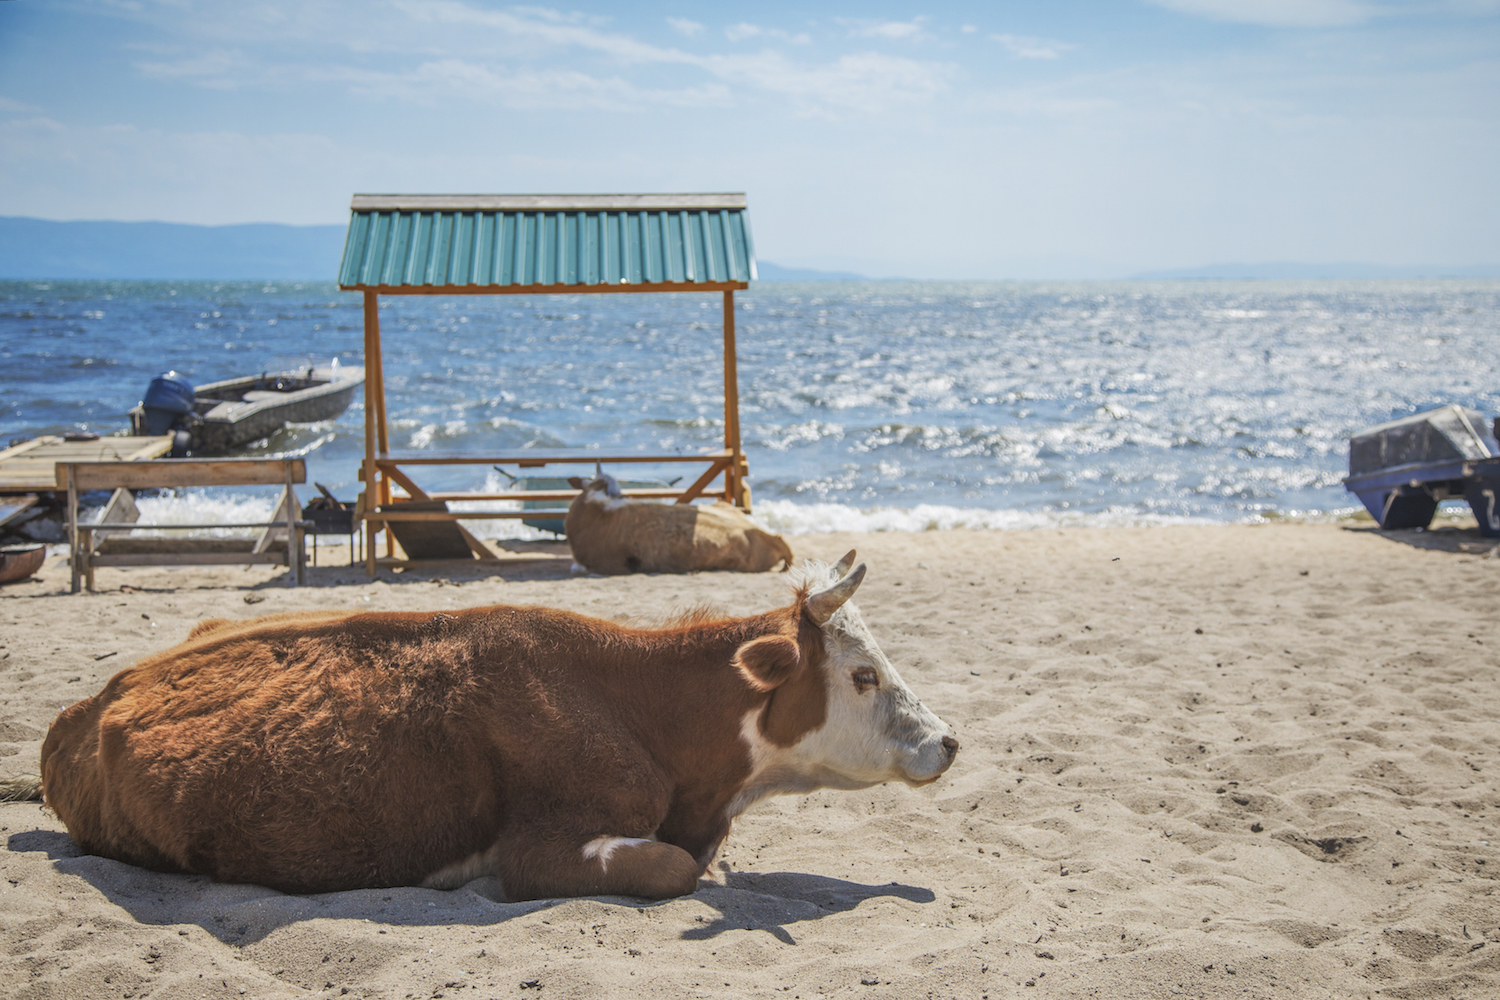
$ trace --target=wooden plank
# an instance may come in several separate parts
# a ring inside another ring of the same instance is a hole
[[[258,554],[235,553],[145,554],[99,555],[92,558],[91,565],[104,567],[143,566],[239,565],[244,564],[286,565],[286,553],[277,551]]]
[[[430,492],[427,498],[451,501],[544,501],[568,504],[579,495],[579,490],[536,490],[538,491],[493,493],[475,492]],[[644,499],[676,499],[685,491],[674,487],[622,488],[621,493],[628,497]]]
[[[710,462],[730,458],[731,452],[726,449],[689,454],[654,455],[637,453],[615,454],[582,451],[572,452],[538,452],[502,454],[488,453],[427,451],[413,452],[385,452],[375,459],[376,465],[385,470],[404,465],[510,464],[537,467],[550,464],[649,464]]]
[[[413,500],[424,501],[433,499],[428,494],[405,474],[393,466],[388,468],[382,467],[387,475],[406,490]]]
[[[679,504],[687,504],[702,494],[711,481],[726,469],[728,460],[716,462],[697,480],[687,488],[675,502]]]
[[[66,441],[57,436],[44,436],[0,452],[0,491],[11,492],[51,491],[59,488],[60,482],[56,466],[62,462],[101,461],[131,461],[168,452],[171,447],[171,436],[151,437],[105,437],[87,441]]]
[[[394,535],[408,557],[422,559],[454,559],[474,550],[443,502],[423,498],[393,505],[398,509],[404,507],[419,508],[412,514],[428,514],[428,517],[398,516],[392,517],[382,516],[381,520]]]
[[[130,489],[284,484],[286,480],[287,463],[291,463],[293,480],[297,483],[306,483],[305,459],[175,459],[140,462],[79,462],[58,464],[56,487],[68,485],[64,469],[73,469],[73,487],[81,491],[122,487]]]
[[[103,538],[95,551],[97,555],[114,556],[127,555],[143,557],[157,555],[236,554],[251,555],[254,551],[254,538],[226,538],[183,537],[175,538],[116,536]]]
[[[370,512],[363,515],[363,520],[371,523],[388,522],[439,521],[480,520],[531,518],[550,518],[565,513],[561,510],[522,510],[471,512],[416,511],[405,512],[398,509],[407,505],[399,503],[391,506],[397,509],[384,511]],[[421,503],[426,501],[415,501]]]
[[[142,437],[136,440],[143,442],[140,447],[126,456],[125,461],[139,461],[159,458],[170,453],[173,445],[172,434],[159,437]]]
[[[33,494],[24,494],[24,495],[0,498],[0,525],[4,524],[25,511],[37,503],[39,498]]]
[[[39,447],[56,442],[62,442],[63,438],[55,436],[45,435],[0,450],[0,462],[16,457]]]
[[[92,532],[114,533],[155,530],[160,531],[195,530],[286,528],[286,521],[279,520],[271,522],[232,522],[142,524],[138,523],[124,524],[112,524],[100,523],[80,524],[77,529],[82,532]],[[311,521],[296,521],[297,525],[305,528],[311,525]]]
[[[128,490],[121,488],[114,491],[104,510],[93,526],[89,526],[90,532],[86,538],[81,540],[92,545],[97,553],[102,541],[110,538],[107,533],[103,540],[93,534],[93,530],[103,526],[134,525],[139,519],[139,512],[132,493]]]

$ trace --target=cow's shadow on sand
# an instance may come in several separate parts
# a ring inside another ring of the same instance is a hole
[[[557,899],[507,903],[496,879],[483,878],[451,891],[416,888],[368,889],[312,895],[291,895],[260,886],[217,883],[205,877],[162,873],[83,853],[65,832],[40,829],[11,834],[6,843],[13,853],[46,853],[56,872],[81,878],[140,923],[151,925],[196,924],[227,945],[251,945],[279,928],[314,919],[352,919],[393,926],[494,925],[569,902]],[[796,944],[786,925],[850,911],[866,900],[887,897],[928,904],[936,898],[932,890],[895,883],[871,885],[808,874],[725,871],[721,864],[722,883],[705,879],[691,898],[718,911],[716,919],[697,917],[701,924],[682,933],[684,940],[707,940],[729,930],[763,930],[785,943]],[[636,909],[666,905],[627,897],[592,897]]]
[[[898,883],[871,885],[810,874],[782,872],[763,872],[731,871],[722,872],[723,885],[703,881],[694,897],[718,909],[720,916],[682,934],[684,940],[706,940],[729,930],[763,930],[787,944],[797,943],[785,925],[849,911],[868,900],[884,897],[892,897],[916,903],[932,903],[936,897],[932,890]]]

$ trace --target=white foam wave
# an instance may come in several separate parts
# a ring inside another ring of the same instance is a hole
[[[962,529],[1015,530],[1067,527],[1094,527],[1223,523],[1207,518],[1143,513],[1137,510],[1120,507],[1097,512],[999,510],[926,504],[907,508],[882,506],[862,508],[832,503],[803,504],[779,500],[766,500],[754,504],[754,519],[776,533],[796,535],[841,532],[915,532]]]
[[[1095,512],[1059,510],[1030,511],[924,504],[908,507],[886,506],[859,507],[835,503],[802,503],[785,500],[761,500],[754,505],[753,520],[768,530],[788,536],[843,532],[919,532],[945,530],[1013,530],[1227,524],[1221,519],[1152,513],[1121,506]],[[154,525],[254,522],[270,519],[274,500],[270,497],[202,494],[189,491],[175,496],[142,497],[137,502],[141,513],[140,530],[147,535],[176,536],[177,532],[151,531]],[[1268,507],[1237,518],[1235,524],[1295,521],[1323,523],[1347,521],[1362,514],[1361,507],[1343,507],[1332,510],[1279,510]],[[464,525],[478,537],[497,540],[555,540],[553,533],[522,524],[522,519],[485,519],[463,520]],[[451,502],[450,509],[461,512],[521,510],[521,504],[510,501]],[[255,537],[260,529],[205,529],[194,532],[218,537]],[[491,472],[483,490],[496,493],[506,486]],[[564,512],[537,511],[536,520],[561,519]],[[344,536],[326,536],[315,540],[323,544],[340,544]],[[1441,513],[1458,517],[1466,513],[1455,508]],[[97,519],[97,509],[85,518]]]
[[[136,498],[136,504],[140,514],[139,533],[148,536],[183,537],[183,531],[150,531],[152,525],[170,525],[265,522],[272,516],[274,498],[231,494],[210,494],[188,491],[181,494]],[[195,530],[192,534],[212,537],[233,538],[256,537],[261,529],[245,528],[212,528]]]

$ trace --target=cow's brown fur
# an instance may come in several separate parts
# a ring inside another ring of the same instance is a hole
[[[743,619],[696,617],[666,630],[638,629],[544,608],[497,606],[447,614],[308,612],[241,621],[205,620],[185,642],[115,675],[100,693],[62,712],[41,749],[45,799],[84,850],[159,870],[191,872],[298,892],[414,884],[483,852],[511,899],[603,893],[664,897],[690,892],[730,828],[729,806],[750,773],[741,720],[760,708],[760,734],[779,747],[822,725],[827,708],[822,631],[805,613],[805,589],[790,607]],[[607,865],[590,859],[579,848],[598,837],[655,838],[616,852]]]
[[[601,477],[588,484],[573,479],[574,487],[586,490],[573,500],[565,519],[565,532],[575,560],[591,572],[612,575],[640,572],[680,573],[701,570],[764,572],[779,566],[789,569],[795,556],[784,539],[757,526],[741,509],[720,501],[708,506],[659,503],[609,497],[618,491],[610,477]]]

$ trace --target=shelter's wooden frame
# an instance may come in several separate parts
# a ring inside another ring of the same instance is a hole
[[[736,361],[734,291],[748,288],[748,281],[719,282],[515,285],[344,285],[343,290],[363,292],[365,387],[365,455],[359,475],[365,487],[356,506],[356,519],[367,527],[366,572],[374,577],[378,566],[411,566],[416,561],[394,557],[395,542],[388,525],[394,521],[451,521],[538,516],[536,509],[488,512],[400,511],[403,500],[570,501],[578,491],[430,492],[421,487],[404,468],[456,465],[516,465],[524,469],[554,465],[706,463],[708,468],[684,489],[626,489],[627,496],[670,499],[683,505],[701,497],[719,497],[748,511],[751,503],[747,463],[741,446]],[[477,295],[643,293],[722,293],[723,300],[724,412],[725,448],[693,455],[665,455],[581,451],[574,453],[529,451],[501,454],[474,454],[391,451],[388,426],[379,317],[380,295]],[[456,525],[476,557],[485,563],[498,561],[497,553],[461,526]],[[386,536],[386,556],[377,556],[376,536],[383,530]],[[399,487],[406,495],[397,495],[393,487]],[[722,486],[709,489],[720,478]]]

